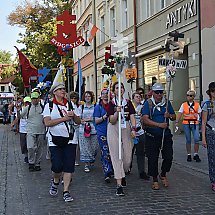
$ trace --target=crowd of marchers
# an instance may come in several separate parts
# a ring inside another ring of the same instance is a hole
[[[119,83],[115,82],[110,89],[102,89],[98,102],[94,102],[94,93],[90,91],[84,92],[82,102],[79,99],[79,95],[75,92],[67,93],[65,87],[64,83],[57,83],[53,84],[50,90],[51,99],[44,101],[41,97],[39,89],[33,90],[29,96],[21,98],[15,103],[8,105],[8,112],[13,115],[11,124],[11,128],[19,132],[21,151],[24,156],[24,162],[29,165],[29,172],[38,171],[42,171],[42,156],[44,148],[44,144],[47,144],[46,159],[50,159],[52,173],[51,177],[51,184],[49,192],[52,197],[58,195],[58,185],[63,182],[63,198],[65,202],[69,202],[73,200],[71,193],[72,178],[76,167],[82,162],[84,167],[83,171],[87,174],[94,174],[91,172],[99,150],[101,154],[101,164],[104,175],[104,179],[105,183],[111,183],[115,178],[116,184],[116,196],[125,196],[125,187],[128,186],[126,180],[132,170],[132,166],[133,158],[136,156],[139,177],[144,180],[151,180],[151,188],[154,190],[159,190],[161,185],[168,189],[169,184],[167,176],[171,169],[173,158],[173,136],[170,127],[170,121],[175,121],[176,130],[181,123],[184,131],[187,154],[187,162],[201,162],[198,152],[200,141],[199,131],[201,130],[202,135],[202,145],[207,148],[209,169],[209,174],[212,190],[215,191],[215,82],[210,83],[207,91],[208,99],[201,104],[195,101],[195,91],[191,90],[187,92],[185,101],[181,106],[176,117],[176,115],[170,102],[166,98],[163,85],[159,83],[155,83],[149,93],[145,94],[143,88],[138,88],[132,95],[132,99],[126,99],[124,95],[125,91],[123,82],[119,88]],[[192,156],[191,149],[192,136],[194,140],[194,149]],[[161,169],[158,166],[160,153],[162,154]]]

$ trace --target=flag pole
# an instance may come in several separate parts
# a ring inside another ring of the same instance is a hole
[[[122,158],[122,140],[121,125],[121,112],[122,111],[118,112],[118,123],[119,139],[119,160],[123,159]],[[121,73],[117,73],[119,74],[118,79],[118,101],[120,108],[121,106]]]

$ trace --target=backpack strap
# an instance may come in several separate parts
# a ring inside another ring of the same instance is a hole
[[[153,120],[152,119],[152,113],[153,103],[151,99],[146,100],[148,101],[149,107],[149,119]]]
[[[30,110],[32,105],[31,102],[28,107],[27,115],[27,119],[28,119]]]

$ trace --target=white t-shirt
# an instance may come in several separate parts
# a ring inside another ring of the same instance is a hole
[[[57,146],[52,142],[52,138],[49,132],[53,135],[66,137],[70,137],[69,136],[68,130],[64,122],[63,122],[51,127],[49,127],[47,135],[48,139],[48,142],[49,146]],[[45,106],[43,113],[43,117],[51,117],[51,119],[56,119],[61,118],[61,116],[58,109],[56,104],[53,104],[53,108],[50,114],[49,102]],[[58,105],[64,116],[65,114],[66,116],[68,109],[68,108],[64,106]],[[77,136],[75,132],[74,135],[73,140],[70,140],[69,143],[76,144],[78,143]],[[79,115],[78,110],[77,112],[75,108],[74,111],[74,112],[78,117]],[[70,127],[69,122],[65,122],[69,125],[67,126]],[[73,121],[70,122],[73,123]]]

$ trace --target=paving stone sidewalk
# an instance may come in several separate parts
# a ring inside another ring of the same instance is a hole
[[[99,155],[95,165],[90,173],[85,173],[83,164],[76,168],[72,184],[71,191],[75,201],[68,203],[64,202],[62,196],[62,187],[60,184],[58,196],[54,198],[49,195],[49,190],[51,174],[50,167],[50,161],[45,159],[45,152],[41,166],[43,171],[37,172],[28,172],[28,165],[23,163],[23,158],[20,151],[19,140],[19,136],[9,130],[9,126],[0,125],[0,188],[0,215],[53,215],[62,215],[67,214],[76,215],[131,214],[145,214],[149,215],[156,214],[215,214],[215,193],[211,192],[207,171],[206,151],[201,148],[200,153],[202,159],[202,163],[198,164],[194,162],[187,164],[186,159],[185,146],[183,142],[183,136],[176,136],[174,149],[175,155],[172,170],[168,177],[170,182],[170,187],[166,189],[162,187],[159,191],[154,191],[150,188],[151,183],[142,180],[138,178],[136,160],[131,174],[127,178],[128,185],[125,189],[126,197],[117,197],[115,194],[115,183],[113,179],[111,184],[105,184],[99,159]]]

